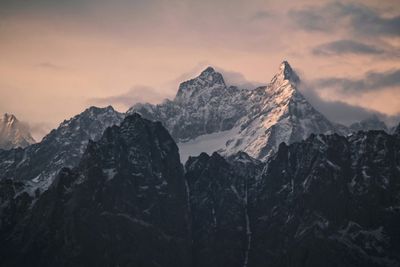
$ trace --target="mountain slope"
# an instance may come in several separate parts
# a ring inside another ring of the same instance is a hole
[[[10,240],[6,243],[2,242],[0,255],[0,266],[150,266],[188,266],[190,262],[190,235],[188,198],[177,146],[169,134],[160,124],[144,120],[138,114],[127,117],[119,126],[109,127],[98,142],[90,141],[78,167],[72,170],[64,167],[49,190],[42,194],[24,220],[19,220],[16,226],[2,236],[0,240]]]
[[[24,148],[36,142],[32,137],[27,126],[27,125],[21,123],[14,115],[5,113],[1,119],[0,117],[0,149],[6,149],[6,150],[19,147]]]
[[[57,129],[51,131],[41,142],[28,147],[24,149],[15,149],[7,151],[0,151],[0,180],[9,179],[22,182],[27,184],[29,191],[33,191],[37,188],[43,191],[51,184],[58,171],[63,167],[73,167],[78,163],[82,155],[85,150],[89,140],[96,140],[100,138],[106,128],[115,124],[119,124],[122,120],[124,115],[115,111],[111,106],[103,108],[92,107],[77,115],[69,120],[64,121]]]
[[[174,100],[168,100],[159,105],[143,104],[136,104],[127,113],[138,112],[148,119],[160,121],[171,133],[180,148],[183,160],[190,155],[197,155],[201,152],[211,152],[219,150],[223,155],[232,155],[238,152],[243,151],[258,159],[264,160],[274,153],[280,143],[285,142],[290,143],[304,139],[312,133],[326,133],[339,131],[339,129],[311,106],[296,88],[301,80],[286,61],[280,65],[279,70],[268,86],[250,90],[233,87],[227,87],[221,74],[209,67],[196,78],[181,84]]]
[[[191,205],[194,221],[194,256],[198,255],[196,266],[277,266],[308,267],[319,266],[400,266],[400,258],[398,254],[400,244],[398,223],[400,222],[400,134],[390,135],[382,131],[358,132],[348,137],[336,135],[312,135],[304,141],[298,142],[288,146],[282,142],[277,152],[270,158],[261,174],[257,172],[250,172],[236,162],[231,163],[218,155],[193,157],[186,163],[187,175],[191,192]],[[245,175],[236,174],[235,166],[242,170]]]
[[[253,101],[251,109],[252,113],[240,121],[240,129],[235,137],[228,141],[226,147],[222,149],[222,154],[231,154],[242,150],[251,156],[260,159],[266,159],[275,152],[281,142],[289,144],[294,142],[303,140],[308,137],[311,133],[331,133],[336,131],[336,127],[320,113],[314,109],[297,89],[300,79],[287,62],[283,62],[280,67],[278,72],[267,87],[258,89],[259,93],[255,90],[250,98]]]

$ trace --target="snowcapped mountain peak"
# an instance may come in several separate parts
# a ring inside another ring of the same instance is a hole
[[[225,83],[222,75],[218,72],[216,72],[214,68],[210,66],[203,70],[198,78],[200,79],[209,81],[210,83],[214,83],[221,84],[225,85]]]
[[[206,75],[207,76],[211,74],[215,73],[215,69],[213,67],[209,66],[201,72],[200,76]]]
[[[305,139],[312,133],[320,133],[335,132],[335,127],[325,117],[313,108],[296,88],[300,81],[299,77],[287,61],[282,61],[276,74],[268,85],[250,90],[236,87],[227,87],[222,76],[211,67],[206,68],[198,77],[182,83],[174,100],[157,105],[136,105],[129,110],[128,114],[137,112],[147,119],[159,121],[168,129],[180,148],[181,157],[184,161],[189,155],[197,155],[201,152],[211,153],[217,150],[225,156],[233,155],[240,151],[246,152],[250,156],[262,160],[266,159],[275,152],[281,142],[291,143]]]
[[[199,76],[193,79],[184,82],[180,84],[179,89],[175,98],[176,100],[181,102],[200,94],[205,91],[215,90],[213,89],[227,88],[223,77],[221,73],[217,72],[211,67],[207,67]]]
[[[7,124],[8,127],[11,127],[13,124],[18,122],[17,118],[12,114],[5,113],[3,116],[3,122]]]
[[[0,119],[0,149],[9,149],[19,147],[25,147],[31,144],[35,143],[35,141],[32,137],[29,131],[29,127],[26,124],[22,123],[12,114],[5,113]]]
[[[278,72],[274,76],[271,81],[266,88],[266,93],[265,98],[267,106],[273,103],[274,107],[269,108],[279,107],[283,107],[287,106],[290,102],[296,102],[301,103],[306,101],[302,94],[298,91],[297,86],[300,82],[300,79],[296,73],[291,67],[287,61],[284,61],[280,64]]]
[[[273,78],[271,82],[272,84],[277,83],[281,83],[287,81],[292,84],[295,85],[297,85],[300,81],[300,79],[296,72],[295,72],[287,61],[284,61],[280,64],[278,72]]]

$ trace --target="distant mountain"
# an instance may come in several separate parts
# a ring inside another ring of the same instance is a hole
[[[5,113],[1,119],[0,117],[0,149],[4,149],[7,150],[20,147],[23,148],[35,143],[35,141],[30,134],[28,126],[20,122],[14,115]]]
[[[174,100],[168,100],[159,105],[143,104],[136,104],[127,113],[137,112],[149,119],[159,121],[169,130],[180,148],[182,161],[190,155],[197,155],[203,152],[219,151],[224,155],[232,155],[240,151],[244,151],[251,156],[261,160],[265,160],[274,153],[281,142],[291,143],[305,139],[312,133],[323,133],[342,132],[341,128],[327,120],[324,116],[312,107],[297,89],[300,79],[291,67],[288,62],[284,61],[268,86],[251,89],[243,89],[232,86],[226,86],[222,75],[210,67],[204,70],[198,77],[181,84]]]
[[[243,151],[258,159],[266,159],[276,151],[280,143],[284,142],[288,144],[306,139],[311,133],[332,133],[338,131],[337,127],[311,106],[301,93],[297,89],[300,79],[287,62],[283,62],[280,66],[278,73],[274,76],[270,84],[266,87],[253,91],[251,96],[252,104],[250,110],[251,113],[242,119],[239,124],[240,128],[236,135],[227,142],[226,147],[222,149],[222,154],[231,154],[239,151]]]
[[[14,149],[6,151],[0,151],[0,180],[5,179],[11,179],[16,182],[21,182],[26,185],[23,190],[28,190],[32,196],[34,190],[38,189],[42,192],[48,188],[62,167],[74,167],[79,161],[85,150],[89,140],[98,140],[102,135],[105,129],[110,126],[120,123],[125,116],[119,113],[110,106],[105,108],[92,107],[70,119],[63,122],[57,129],[53,130],[40,142],[23,149]]]
[[[361,130],[365,131],[374,130],[383,130],[387,132],[389,132],[387,125],[382,121],[375,115],[373,116],[372,116],[359,122],[354,123],[349,126],[349,130],[353,132],[361,131]]]
[[[144,104],[138,103],[126,112],[129,114],[137,112],[150,119],[162,122],[177,142],[182,142],[193,139],[199,136],[232,129],[237,121],[246,114],[247,108],[246,102],[250,91],[232,86],[228,87],[225,83],[221,74],[217,72],[212,68],[208,66],[198,77],[180,84],[178,92],[173,100],[168,100],[158,105]]]
[[[312,135],[305,140],[288,146],[283,142],[276,153],[268,161],[261,172],[256,161],[250,159],[234,160],[225,159],[215,153],[211,156],[204,154],[189,159],[185,166],[187,178],[191,193],[190,197],[193,222],[193,254],[195,266],[246,266],[250,267],[267,266],[277,267],[290,266],[294,267],[341,266],[400,266],[400,241],[399,237],[400,209],[400,124],[395,135],[390,135],[383,131],[360,132],[346,137],[336,135]]]
[[[191,246],[188,195],[183,170],[179,157],[178,148],[169,134],[161,124],[142,119],[138,114],[128,117],[119,125],[108,128],[98,142],[90,141],[78,167],[73,169],[63,168],[48,191],[42,194],[30,210],[18,209],[11,205],[2,214],[0,228],[0,266],[154,266],[191,266]],[[26,193],[15,197],[14,203],[31,202]],[[18,216],[22,218],[6,229],[7,222]],[[3,185],[0,189],[0,196],[8,187]],[[105,112],[99,109],[92,112]],[[71,121],[70,124],[79,125]]]

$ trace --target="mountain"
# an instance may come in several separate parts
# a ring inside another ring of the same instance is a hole
[[[387,132],[389,132],[387,125],[382,121],[375,115],[372,116],[359,122],[354,123],[349,126],[350,131],[355,132],[363,130],[363,131],[376,130],[383,130]]]
[[[0,266],[7,266],[181,266],[190,266],[191,250],[189,211],[187,189],[182,166],[179,157],[178,148],[169,134],[160,124],[143,119],[135,114],[125,118],[121,125],[108,128],[98,142],[90,141],[84,154],[77,167],[73,169],[63,168],[49,189],[41,195],[30,210],[7,231],[0,231],[0,241],[8,240],[0,244]]]
[[[193,139],[199,136],[224,131],[231,129],[240,118],[246,114],[246,101],[249,91],[232,86],[227,86],[221,74],[215,71],[212,67],[207,67],[198,77],[180,84],[178,92],[173,100],[167,100],[159,105],[143,104],[140,103],[133,106],[127,113],[137,112],[150,119],[162,122],[177,142],[181,142]]]
[[[0,117],[0,149],[8,150],[14,148],[20,147],[23,148],[35,143],[35,141],[32,137],[29,131],[28,126],[20,122],[14,115],[5,113],[1,119]]]
[[[125,117],[120,126],[108,127],[98,141],[90,141],[75,168],[62,168],[48,189],[35,197],[19,189],[25,185],[17,179],[0,179],[0,266],[186,266],[190,267],[221,266],[272,267],[357,266],[400,266],[399,250],[400,194],[400,124],[393,135],[380,131],[361,131],[347,136],[312,134],[304,140],[288,145],[281,143],[275,153],[264,162],[253,158],[242,151],[223,158],[217,153],[189,157],[184,169],[180,162],[178,147],[161,122],[152,122],[136,114]]]
[[[239,161],[225,159],[215,153],[211,156],[203,154],[197,157],[191,157],[186,164],[186,176],[189,184],[192,215],[194,266],[242,266],[255,267],[262,266],[291,267],[334,266],[400,266],[400,258],[398,252],[400,248],[399,230],[400,214],[400,134],[390,135],[383,131],[357,132],[347,137],[336,135],[312,135],[306,140],[288,145],[283,142],[261,171],[255,161],[250,159]]]
[[[268,86],[251,89],[243,89],[233,86],[227,86],[221,74],[210,67],[206,69],[197,77],[181,84],[177,94],[173,100],[167,100],[159,105],[143,104],[136,104],[127,113],[137,112],[151,120],[161,121],[178,143],[183,161],[190,155],[197,155],[204,151],[210,153],[217,150],[224,155],[228,156],[243,151],[257,159],[264,160],[274,153],[281,142],[291,143],[305,139],[312,133],[330,133],[342,130],[332,123],[310,105],[297,88],[300,82],[299,78],[288,62],[284,61]]]
[[[21,148],[4,151],[0,150],[0,180],[9,179],[15,182],[20,182],[26,185],[23,190],[28,190],[32,196],[36,189],[43,191],[49,187],[56,175],[62,167],[74,167],[79,161],[82,155],[85,150],[89,140],[98,140],[101,136],[106,128],[115,124],[119,124],[125,115],[119,113],[110,106],[105,108],[90,107],[80,114],[70,119],[65,121],[56,129],[51,131],[41,142],[22,149]]]
[[[193,267],[208,266],[248,266],[249,247],[251,240],[251,233],[249,217],[249,205],[256,194],[258,179],[262,171],[264,164],[242,152],[225,159],[215,152],[210,156],[204,153],[196,157],[190,157],[185,165],[186,177],[189,186],[192,217],[193,247]]]
[[[287,62],[283,62],[280,67],[278,72],[267,87],[258,89],[258,92],[254,92],[250,98],[254,103],[250,109],[251,113],[240,121],[240,129],[234,137],[229,140],[223,150],[223,154],[230,154],[233,152],[243,151],[247,153],[251,156],[260,159],[266,159],[276,151],[280,143],[284,142],[288,144],[298,141],[303,140],[313,133],[331,133],[337,130],[334,124],[333,124],[320,113],[311,106],[301,93],[297,89],[300,79]]]

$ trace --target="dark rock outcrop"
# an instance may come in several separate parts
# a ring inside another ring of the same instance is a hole
[[[214,153],[211,157],[203,154],[196,158],[191,158],[186,165],[187,172],[186,176],[190,184],[194,243],[193,251],[195,266],[297,266],[301,267],[324,266],[400,266],[400,227],[400,135],[389,135],[382,131],[358,132],[348,138],[337,135],[313,135],[304,141],[288,146],[282,142],[277,152],[268,162],[261,175],[248,171],[255,169],[254,165],[248,170],[237,162],[233,164]]]
[[[161,124],[148,121],[135,114],[126,118],[121,125],[108,128],[98,142],[90,142],[77,168],[73,169],[63,168],[47,192],[42,194],[24,218],[19,220],[17,224],[1,237],[0,258],[0,265],[7,266],[189,266],[191,257],[190,246],[190,232],[188,200],[183,171],[176,144]]]

